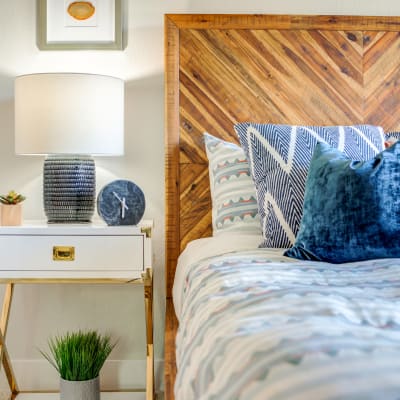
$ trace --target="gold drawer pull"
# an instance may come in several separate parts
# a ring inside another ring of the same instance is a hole
[[[53,246],[53,260],[56,261],[74,261],[75,257],[75,247],[73,246]]]

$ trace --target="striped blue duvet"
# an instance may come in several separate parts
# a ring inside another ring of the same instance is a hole
[[[177,360],[178,372],[175,389],[176,400],[257,400],[377,399],[381,400],[400,399],[400,259],[383,260],[337,265],[322,263],[294,261],[284,257],[272,256],[265,248],[212,257],[191,265],[186,270],[185,284],[180,288],[182,301],[179,332],[177,338]]]

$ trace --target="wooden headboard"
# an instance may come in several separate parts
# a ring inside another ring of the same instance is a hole
[[[184,15],[165,15],[166,81],[165,101],[166,107],[166,266],[167,296],[170,297],[177,257],[190,240],[211,235],[211,213],[208,168],[202,137],[204,131],[233,142],[238,142],[233,129],[233,123],[247,121],[294,124],[324,125],[366,123],[380,125],[386,130],[400,130],[400,17],[311,16],[281,15]]]

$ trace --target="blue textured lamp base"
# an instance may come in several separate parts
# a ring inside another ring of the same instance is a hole
[[[95,164],[93,159],[88,156],[51,156],[45,159],[43,174],[43,190],[44,210],[49,223],[90,223],[95,207]]]

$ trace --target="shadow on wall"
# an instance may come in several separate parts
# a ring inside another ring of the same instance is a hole
[[[125,118],[124,155],[120,157],[96,157],[96,165],[111,172],[116,176],[127,179],[133,179],[144,190],[147,186],[150,190],[145,192],[146,200],[151,197],[152,189],[159,190],[161,197],[163,188],[164,154],[163,137],[164,133],[164,95],[163,74],[147,76],[140,79],[125,81]]]
[[[126,179],[131,180],[143,190],[146,200],[146,207],[144,219],[154,219],[153,244],[153,250],[154,258],[153,263],[155,280],[154,311],[155,336],[154,338],[156,359],[163,358],[163,344],[165,303],[164,260],[164,111],[164,93],[163,74],[160,73],[143,77],[144,78],[126,81],[125,88],[125,146],[124,157],[96,157],[96,163],[98,175],[99,188],[114,179]]]
[[[0,105],[3,101],[12,100],[14,97],[14,77],[0,73]]]
[[[161,88],[163,91],[164,79],[164,74],[162,73],[158,73],[160,74],[156,74],[149,76],[145,76],[140,79],[127,80],[126,83],[126,89],[129,90],[142,87]]]
[[[38,219],[43,218],[41,203],[42,196],[41,191],[43,157],[36,157],[16,156],[14,146],[14,101],[12,93],[11,99],[7,94],[7,99],[0,100],[0,193],[5,193],[12,189],[24,194],[28,198],[24,203],[24,214],[30,219]],[[12,83],[12,92],[13,92],[13,79],[9,78]],[[2,80],[0,77],[0,87],[2,87]],[[3,89],[0,89],[1,94]]]

